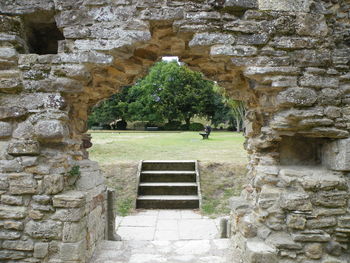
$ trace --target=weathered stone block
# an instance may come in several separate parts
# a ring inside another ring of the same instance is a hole
[[[3,119],[19,118],[27,114],[27,110],[23,108],[14,106],[12,107],[4,106],[0,106],[0,120]]]
[[[86,225],[85,221],[81,221],[83,222],[76,222],[78,223],[70,222],[65,222],[63,228],[63,234],[62,238],[63,242],[71,243],[80,241],[81,240],[85,238],[86,234]]]
[[[256,54],[257,54],[257,48],[252,46],[243,46],[235,45],[237,46],[227,45],[218,45],[212,47],[210,53],[213,56],[227,55],[230,56],[244,56],[242,57],[248,56],[252,56]]]
[[[292,237],[287,233],[283,232],[275,232],[268,237],[266,241],[269,245],[270,244],[279,249],[298,250],[302,249],[302,246],[299,244],[293,241]]]
[[[348,193],[344,191],[334,191],[330,192],[323,191],[325,192],[319,192],[314,194],[311,199],[313,204],[328,207],[342,207],[346,206],[349,198],[349,193]]]
[[[25,229],[25,233],[34,238],[55,239],[61,239],[62,235],[62,222],[55,221],[51,220],[48,220],[44,221],[30,221],[26,224]]]
[[[26,214],[27,214],[26,209],[25,207],[12,206],[0,205],[0,219],[21,219],[25,218]]]
[[[65,222],[76,222],[81,220],[85,215],[85,207],[80,207],[82,208],[75,208],[61,209],[57,209],[55,213],[53,214],[52,219],[59,220]]]
[[[255,263],[276,263],[278,262],[277,255],[277,250],[274,248],[259,240],[248,240],[246,244],[246,256],[248,261],[246,262]]]
[[[325,144],[323,148],[323,162],[329,170],[330,169],[340,171],[350,171],[350,139],[341,139],[343,140],[338,140],[328,143]]]
[[[13,241],[6,240],[2,243],[2,247],[6,249],[14,250],[27,251],[32,251],[34,248],[34,242],[31,240],[23,241],[19,240]]]
[[[57,195],[53,197],[53,205],[54,207],[69,208],[81,207],[85,202],[85,196],[83,192],[75,191],[70,191],[63,194]]]
[[[9,176],[9,180],[10,192],[13,194],[19,195],[20,194],[32,194],[36,193],[37,189],[37,182],[32,174],[12,174]]]
[[[194,35],[193,39],[189,42],[189,46],[191,47],[198,46],[208,46],[218,44],[232,44],[236,41],[235,40],[234,36],[229,34],[215,33],[198,33]]]
[[[319,231],[317,230],[311,231],[312,230],[299,233],[297,234],[293,234],[293,237],[294,241],[301,242],[327,242],[331,240],[331,238],[329,234],[323,231]]]
[[[0,139],[2,139],[10,137],[12,134],[12,125],[10,123],[4,122],[0,122]]]
[[[85,240],[75,243],[62,243],[60,247],[60,257],[62,260],[69,261],[80,260],[85,257],[84,256],[86,248],[86,241]]]
[[[282,189],[269,185],[266,184],[262,186],[262,189],[259,196],[258,203],[258,204],[261,208],[266,209],[274,205],[279,199],[282,192]]]
[[[290,2],[292,1],[286,0],[258,0],[259,8],[259,9],[264,10],[284,11],[295,12],[309,12],[309,9],[312,1],[308,0],[297,0]]]
[[[59,141],[63,139],[68,133],[67,129],[60,121],[56,120],[42,120],[37,123],[34,127],[35,134],[38,138],[39,140],[44,141]]]
[[[23,223],[21,221],[6,220],[3,224],[5,229],[22,230],[23,230]]]
[[[285,209],[288,210],[292,210],[307,211],[312,210],[312,205],[310,201],[309,196],[307,193],[297,192],[286,192],[281,195],[280,202],[280,206]]]
[[[44,204],[49,204],[51,200],[51,197],[48,195],[35,195],[33,197],[32,195],[32,199],[37,203],[42,204],[46,205]]]
[[[350,217],[346,216],[342,216],[344,217],[339,217],[338,220],[338,226],[344,228],[350,228]]]
[[[37,258],[45,258],[48,253],[49,244],[48,243],[40,242],[36,242],[34,246],[34,257]]]
[[[305,247],[305,253],[308,258],[313,259],[320,259],[322,257],[323,253],[323,245],[321,244],[317,244],[318,243],[314,244],[307,244]]]
[[[286,49],[296,49],[313,48],[316,44],[317,43],[316,39],[305,37],[277,37],[279,38],[275,38],[272,44],[275,48]]]
[[[309,106],[313,105],[316,101],[317,99],[317,95],[315,91],[311,89],[305,88],[288,88],[288,89],[280,93],[277,97],[277,103],[281,106]]]
[[[40,147],[38,142],[36,141],[31,141],[27,140],[29,141],[19,141],[10,143],[7,150],[9,152],[7,153],[14,156],[31,155],[39,155],[40,151]]]
[[[305,217],[304,217],[300,215],[296,215],[292,214],[287,216],[287,220],[286,222],[288,227],[290,228],[302,230],[305,229],[306,221]]]
[[[338,88],[339,84],[339,82],[338,78],[330,77],[326,77],[308,74],[305,74],[300,80],[300,84],[301,86],[319,88]]]
[[[21,232],[17,231],[7,230],[0,230],[0,240],[12,240],[19,239],[21,236]]]
[[[329,217],[327,218],[323,218],[308,220],[306,226],[311,229],[324,228],[331,227],[337,225],[337,220],[333,217]]]
[[[225,0],[223,6],[226,7],[233,8],[231,9],[237,10],[254,9],[258,7],[258,1],[256,0]]]
[[[303,13],[305,14],[299,14],[297,17],[297,24],[296,22],[297,30],[297,34],[305,36],[312,36],[323,37],[327,35],[329,31],[324,15],[314,14],[309,14]]]
[[[22,205],[23,203],[23,197],[21,196],[5,195],[1,195],[1,201],[3,204],[12,205]]]
[[[43,188],[45,192],[45,194],[56,194],[62,191],[64,187],[64,180],[63,175],[59,174],[55,174],[51,175],[45,175],[43,181]]]

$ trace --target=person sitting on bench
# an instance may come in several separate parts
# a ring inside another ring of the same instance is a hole
[[[204,132],[200,132],[199,134],[202,135],[203,139],[209,139],[209,136],[211,132],[211,127],[208,123],[205,127]]]

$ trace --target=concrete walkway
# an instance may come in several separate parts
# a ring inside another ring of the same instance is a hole
[[[92,260],[91,263],[237,263],[241,262],[237,258],[233,256],[233,246],[230,239],[219,239],[219,220],[210,219],[200,215],[197,211],[189,210],[143,210],[129,216],[116,218],[117,226],[117,233],[122,239],[122,241],[104,241],[100,243]]]
[[[144,210],[129,216],[116,218],[116,228],[117,234],[124,240],[192,240],[215,239],[220,238],[219,231],[219,220],[210,219],[193,210]]]

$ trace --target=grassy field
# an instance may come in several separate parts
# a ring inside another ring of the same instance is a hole
[[[192,160],[211,161],[223,161],[240,164],[247,164],[247,155],[243,147],[244,137],[240,134],[232,132],[212,132],[209,140],[202,140],[201,136],[196,132],[117,132],[91,132],[93,147],[89,150],[91,159],[97,161],[101,164],[111,164],[118,161],[129,161],[153,159],[154,160],[184,160],[188,159]]]
[[[202,193],[203,201],[202,210],[203,214],[214,216],[228,214],[229,210],[228,202],[230,197],[234,195],[239,195],[243,186],[246,182],[246,173],[247,155],[243,147],[244,138],[241,134],[230,132],[212,132],[209,140],[202,140],[198,132],[107,132],[96,132],[92,131],[92,138],[93,146],[90,150],[90,159],[97,161],[101,164],[101,168],[104,170],[108,186],[116,190],[116,210],[119,215],[126,215],[133,211],[136,198],[136,180],[138,161],[150,159],[158,160],[163,160],[167,159],[172,160],[191,159],[200,161],[200,168]]]

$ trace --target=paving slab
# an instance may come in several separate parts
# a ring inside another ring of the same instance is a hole
[[[93,257],[91,263],[167,263],[241,263],[238,255],[229,239],[215,239],[213,240],[192,240],[170,241],[103,241],[99,244]]]

